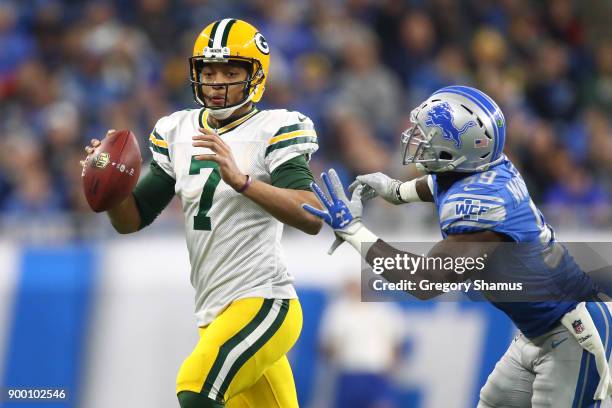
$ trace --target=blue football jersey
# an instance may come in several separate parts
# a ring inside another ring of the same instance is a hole
[[[532,201],[522,176],[507,158],[487,171],[458,179],[448,186],[439,186],[438,177],[434,176],[434,196],[439,216],[440,228],[444,237],[451,234],[479,231],[489,229],[506,235],[516,242],[537,242],[545,243],[554,239],[554,233],[551,227],[545,223],[544,217]]]
[[[556,324],[565,313],[574,308],[579,301],[593,299],[597,293],[597,286],[579,267],[564,247],[556,244],[554,231],[545,221],[544,217],[532,201],[522,176],[510,161],[505,156],[503,161],[484,172],[472,174],[433,175],[434,198],[438,213],[441,231],[445,239],[448,235],[490,230],[503,234],[522,247],[515,250],[510,247],[504,247],[503,261],[491,261],[493,272],[487,277],[494,281],[513,280],[524,282],[526,290],[519,295],[527,301],[505,301],[502,296],[482,292],[494,305],[506,313],[526,336],[533,338],[545,333]],[[557,253],[554,265],[546,263],[544,253],[556,246],[561,248]]]

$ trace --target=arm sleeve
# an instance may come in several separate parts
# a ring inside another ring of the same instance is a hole
[[[311,192],[310,183],[314,181],[314,178],[308,165],[307,158],[303,155],[299,155],[285,162],[276,168],[271,174],[271,184],[276,187],[288,189],[301,190],[307,190]]]
[[[141,178],[132,193],[134,197],[140,215],[141,221],[140,229],[144,228],[153,222],[153,221],[169,203],[175,195],[175,180],[164,171],[156,161],[151,161],[150,170],[143,178]]]

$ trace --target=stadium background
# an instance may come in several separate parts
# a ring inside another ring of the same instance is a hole
[[[207,1],[187,0],[91,1],[28,0],[0,3],[0,387],[65,387],[71,395],[70,403],[44,405],[78,407],[175,407],[173,391],[176,371],[195,343],[189,270],[179,207],[174,202],[150,228],[132,236],[116,236],[104,216],[91,214],[81,194],[79,165],[84,145],[110,128],[130,128],[139,136],[146,160],[145,138],[158,117],[194,105],[188,84],[187,59],[196,35],[211,20],[229,16],[246,19],[260,29],[271,46],[272,60],[268,88],[260,106],[298,110],[310,116],[316,124],[321,148],[311,161],[314,174],[334,166],[347,183],[357,174],[382,170],[400,179],[414,176],[410,169],[400,167],[399,134],[406,127],[409,109],[435,89],[448,84],[469,84],[483,89],[501,104],[509,124],[506,152],[523,172],[533,197],[563,239],[609,240],[612,215],[609,199],[612,188],[612,46],[609,22],[612,6],[605,1],[447,0]],[[400,303],[397,326],[404,327],[397,362],[389,374],[397,407],[473,407],[478,390],[513,335],[513,326],[503,315],[484,303]],[[306,407],[331,407],[337,367],[320,352],[321,318],[351,277],[359,276],[359,259],[346,247],[331,258],[325,254],[331,235],[326,229],[316,238],[287,229],[285,236],[286,256],[302,299],[305,321],[302,337],[291,354],[301,404]],[[367,206],[366,222],[385,239],[433,241],[439,238],[432,209],[423,205],[392,207],[378,201]]]

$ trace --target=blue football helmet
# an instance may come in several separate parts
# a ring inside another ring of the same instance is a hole
[[[486,94],[474,88],[463,86],[449,86],[440,89],[432,94],[429,98],[411,112],[410,117],[412,127],[402,133],[402,144],[404,148],[403,164],[416,163],[418,168],[429,173],[452,171],[461,172],[475,172],[484,171],[503,160],[503,151],[506,125],[504,116],[498,105]]]

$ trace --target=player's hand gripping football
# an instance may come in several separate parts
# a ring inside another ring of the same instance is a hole
[[[399,197],[398,190],[402,182],[392,178],[380,172],[357,176],[356,180],[349,186],[349,191],[353,192],[358,186],[363,186],[362,198],[364,202],[377,196],[379,196],[389,203],[396,205],[404,203]]]
[[[215,131],[207,129],[199,128],[200,134],[192,137],[193,141],[192,145],[195,147],[203,147],[212,150],[213,154],[204,154],[195,156],[196,160],[212,161],[218,164],[221,179],[235,190],[241,189],[245,184],[248,177],[239,170],[234,158],[230,147],[219,136]]]
[[[85,147],[85,151],[87,155],[84,159],[80,161],[80,164],[83,169],[83,174],[85,171],[85,166],[87,161],[90,157],[91,153],[92,155],[94,151],[101,143],[102,142],[100,140],[94,138],[93,140],[92,138],[89,145]],[[111,133],[115,132],[115,129],[109,129],[106,134],[107,137]]]
[[[328,191],[330,198],[322,191],[318,184],[312,182],[311,187],[325,210],[320,210],[307,204],[301,205],[305,210],[321,219],[334,229],[336,239],[328,251],[330,255],[342,244],[347,236],[355,234],[363,225],[361,220],[363,208],[362,203],[362,194],[363,186],[357,186],[354,190],[350,201],[346,195],[340,179],[334,169],[330,169],[328,173],[322,172],[321,177]]]

